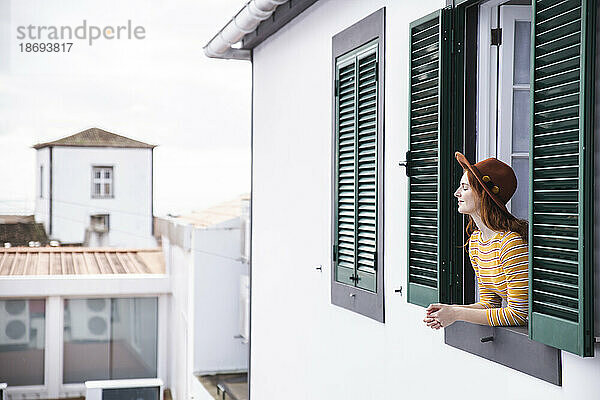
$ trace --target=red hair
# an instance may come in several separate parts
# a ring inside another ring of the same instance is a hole
[[[512,215],[506,214],[494,201],[489,194],[485,191],[483,187],[471,171],[466,170],[469,183],[471,187],[478,196],[480,204],[480,213],[482,221],[487,227],[497,232],[510,231],[517,232],[526,242],[528,239],[528,221],[518,219]],[[468,217],[468,223],[466,228],[466,232],[469,236],[478,229],[470,214]]]

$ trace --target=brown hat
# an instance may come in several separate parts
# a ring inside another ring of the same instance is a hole
[[[505,205],[511,198],[515,192],[517,187],[517,180],[514,171],[510,166],[495,158],[490,158],[471,165],[464,155],[456,151],[455,156],[457,160],[465,170],[471,171],[485,190],[499,207],[506,213],[511,215]]]

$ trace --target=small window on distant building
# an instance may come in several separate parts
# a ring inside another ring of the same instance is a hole
[[[97,198],[114,197],[113,190],[113,167],[93,167],[92,174],[92,197]]]
[[[107,214],[102,214],[98,215],[94,215],[90,216],[90,227],[92,231],[97,232],[108,232],[109,230],[109,215]]]
[[[42,198],[43,198],[43,166],[40,166],[39,184],[39,197]]]

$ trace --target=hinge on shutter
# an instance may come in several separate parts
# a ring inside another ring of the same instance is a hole
[[[406,154],[406,158],[404,161],[400,161],[399,164],[399,166],[401,166],[405,167],[405,172],[408,177],[410,177],[410,151],[407,151]]]
[[[375,82],[378,82],[378,71],[379,73],[378,68],[379,70],[378,66],[379,64],[376,60],[375,65]]]
[[[336,79],[335,82],[335,97],[338,97],[339,95],[339,80]]]
[[[454,29],[452,28],[447,28],[449,29],[444,29],[442,33],[442,38],[444,42],[446,42],[449,47],[450,51],[450,54],[454,54],[455,51],[454,46]]]
[[[494,46],[500,46],[502,43],[502,28],[492,28],[491,31],[491,45]]]
[[[338,254],[338,246],[334,244],[333,247],[333,262],[337,262]]]
[[[376,272],[377,268],[377,261],[378,263],[377,251],[375,251],[374,254],[373,268]]]

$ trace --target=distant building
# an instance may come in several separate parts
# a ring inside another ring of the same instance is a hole
[[[130,139],[95,127],[55,141],[33,145],[37,152],[36,162],[37,192],[35,210],[35,220],[43,223],[49,237],[65,243],[80,243],[91,246],[117,246],[152,247],[157,244],[152,235],[153,217],[153,145]]]
[[[158,249],[58,247],[31,248],[27,247],[0,248],[0,382],[8,384],[6,400],[72,398],[86,394],[85,382],[102,380],[157,379],[167,383],[167,305],[169,300],[170,280],[166,274],[163,253]]]
[[[245,195],[202,211],[180,216],[157,219],[156,235],[161,237],[167,272],[171,279],[172,296],[169,306],[169,324],[170,328],[168,373],[170,386],[175,399],[213,400],[209,393],[215,394],[218,383],[224,388],[234,376],[236,386],[244,386],[248,366],[249,344],[249,223],[249,196]]]

